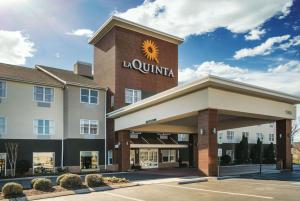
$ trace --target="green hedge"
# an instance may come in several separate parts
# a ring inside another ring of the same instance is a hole
[[[60,181],[60,186],[67,189],[77,189],[81,187],[82,187],[82,181],[79,175],[73,174],[69,174],[62,177],[62,179]]]
[[[104,184],[103,180],[102,175],[96,174],[88,174],[90,175],[86,175],[85,178],[85,182],[87,186],[92,187],[98,187],[103,185]]]
[[[2,188],[2,193],[5,198],[13,198],[23,196],[23,186],[20,184],[12,182],[8,183],[6,183]]]

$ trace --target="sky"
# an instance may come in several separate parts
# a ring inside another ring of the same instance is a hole
[[[143,1],[133,0],[0,0],[0,62],[32,67],[36,64],[40,64],[72,70],[74,63],[78,60],[93,63],[93,51],[92,46],[88,44],[88,39],[112,14],[183,38],[185,42],[179,46],[179,82],[183,83],[211,74],[268,88],[300,96],[300,0],[183,0],[149,0]],[[300,117],[300,107],[297,107],[298,114]]]

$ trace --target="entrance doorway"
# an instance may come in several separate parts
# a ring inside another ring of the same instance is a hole
[[[158,168],[158,149],[140,149],[139,155],[139,159],[141,167],[142,168],[146,169],[149,168]]]
[[[0,177],[2,177],[6,176],[6,153],[0,153]]]

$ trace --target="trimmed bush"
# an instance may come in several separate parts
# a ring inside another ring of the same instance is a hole
[[[129,181],[125,178],[119,178],[114,176],[112,177],[106,177],[105,180],[110,183],[128,183]]]
[[[61,179],[68,175],[71,173],[66,173],[64,174],[63,174],[57,177],[56,182],[57,185],[60,185],[60,181],[63,180]]]
[[[12,182],[5,184],[2,188],[2,193],[5,198],[13,198],[23,196],[23,186],[20,184]]]
[[[73,174],[67,174],[69,175],[65,175],[60,181],[60,186],[67,189],[77,189],[81,187],[82,187],[82,181],[79,175]]]
[[[35,178],[31,180],[31,188],[33,188],[35,182],[39,179],[41,178]]]
[[[96,174],[88,174],[90,175],[86,175],[85,180],[86,185],[90,187],[98,187],[103,185],[104,184],[103,180],[102,175]]]
[[[33,184],[33,188],[36,190],[43,191],[47,191],[45,192],[52,190],[52,184],[51,180],[43,178],[38,178],[38,180],[37,178]]]

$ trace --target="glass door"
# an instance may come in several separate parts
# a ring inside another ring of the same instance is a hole
[[[158,149],[140,149],[139,157],[140,159],[140,163],[141,167],[145,169],[150,168],[157,168],[158,166]]]

